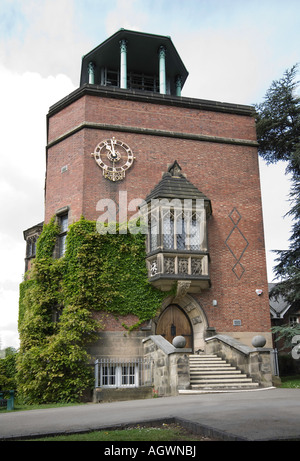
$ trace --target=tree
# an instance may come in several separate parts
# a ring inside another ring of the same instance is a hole
[[[9,347],[5,349],[5,358],[0,359],[0,390],[5,390],[16,389],[16,366],[17,352],[13,347]]]
[[[289,303],[300,302],[300,98],[296,92],[299,83],[296,79],[298,68],[297,64],[286,70],[281,80],[273,81],[265,96],[264,101],[256,106],[256,124],[259,147],[259,155],[269,163],[275,163],[282,160],[286,162],[286,172],[291,174],[291,185],[290,197],[291,207],[287,215],[292,216],[294,222],[289,240],[290,244],[288,250],[275,250],[277,256],[275,270],[275,278],[281,280],[274,287],[270,295],[276,298],[280,293]]]
[[[296,92],[299,82],[295,80],[298,66],[297,64],[290,69],[286,70],[282,78],[277,81],[273,81],[264,98],[263,102],[255,106],[256,110],[256,122],[257,136],[259,144],[259,154],[269,163],[275,163],[280,160],[287,161],[287,171],[299,175],[300,171],[300,98]]]

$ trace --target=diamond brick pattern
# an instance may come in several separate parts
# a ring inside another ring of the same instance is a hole
[[[236,208],[234,208],[229,215],[229,217],[233,223],[233,227],[228,236],[225,242],[227,247],[233,256],[235,260],[235,264],[233,265],[232,270],[237,278],[239,279],[244,275],[245,269],[242,264],[241,260],[249,244],[246,238],[241,231],[238,226],[239,223],[242,218],[240,214]]]

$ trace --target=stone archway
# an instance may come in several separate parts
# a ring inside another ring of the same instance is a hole
[[[193,329],[189,318],[185,312],[176,304],[170,304],[161,314],[158,320],[156,328],[156,334],[161,335],[168,341],[171,343],[176,336],[183,336],[186,341],[186,348],[193,348]]]
[[[204,311],[198,302],[190,295],[186,294],[186,295],[180,298],[175,298],[169,297],[165,299],[163,303],[159,313],[155,320],[155,333],[156,335],[157,324],[159,317],[168,306],[172,304],[177,304],[184,312],[187,316],[191,324],[193,332],[192,331],[193,339],[193,348],[192,346],[194,352],[205,349],[205,334],[208,327],[208,321]]]

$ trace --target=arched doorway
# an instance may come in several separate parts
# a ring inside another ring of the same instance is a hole
[[[185,337],[186,341],[186,348],[193,348],[193,332],[191,324],[186,314],[177,306],[178,305],[173,304],[170,305],[163,311],[158,320],[156,331],[156,335],[161,335],[167,340],[171,343],[175,336],[181,336]]]

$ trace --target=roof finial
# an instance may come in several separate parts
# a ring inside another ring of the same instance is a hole
[[[181,168],[177,161],[178,160],[175,160],[172,165],[168,168],[168,172],[172,175],[171,176],[179,177],[182,176],[181,172]]]

